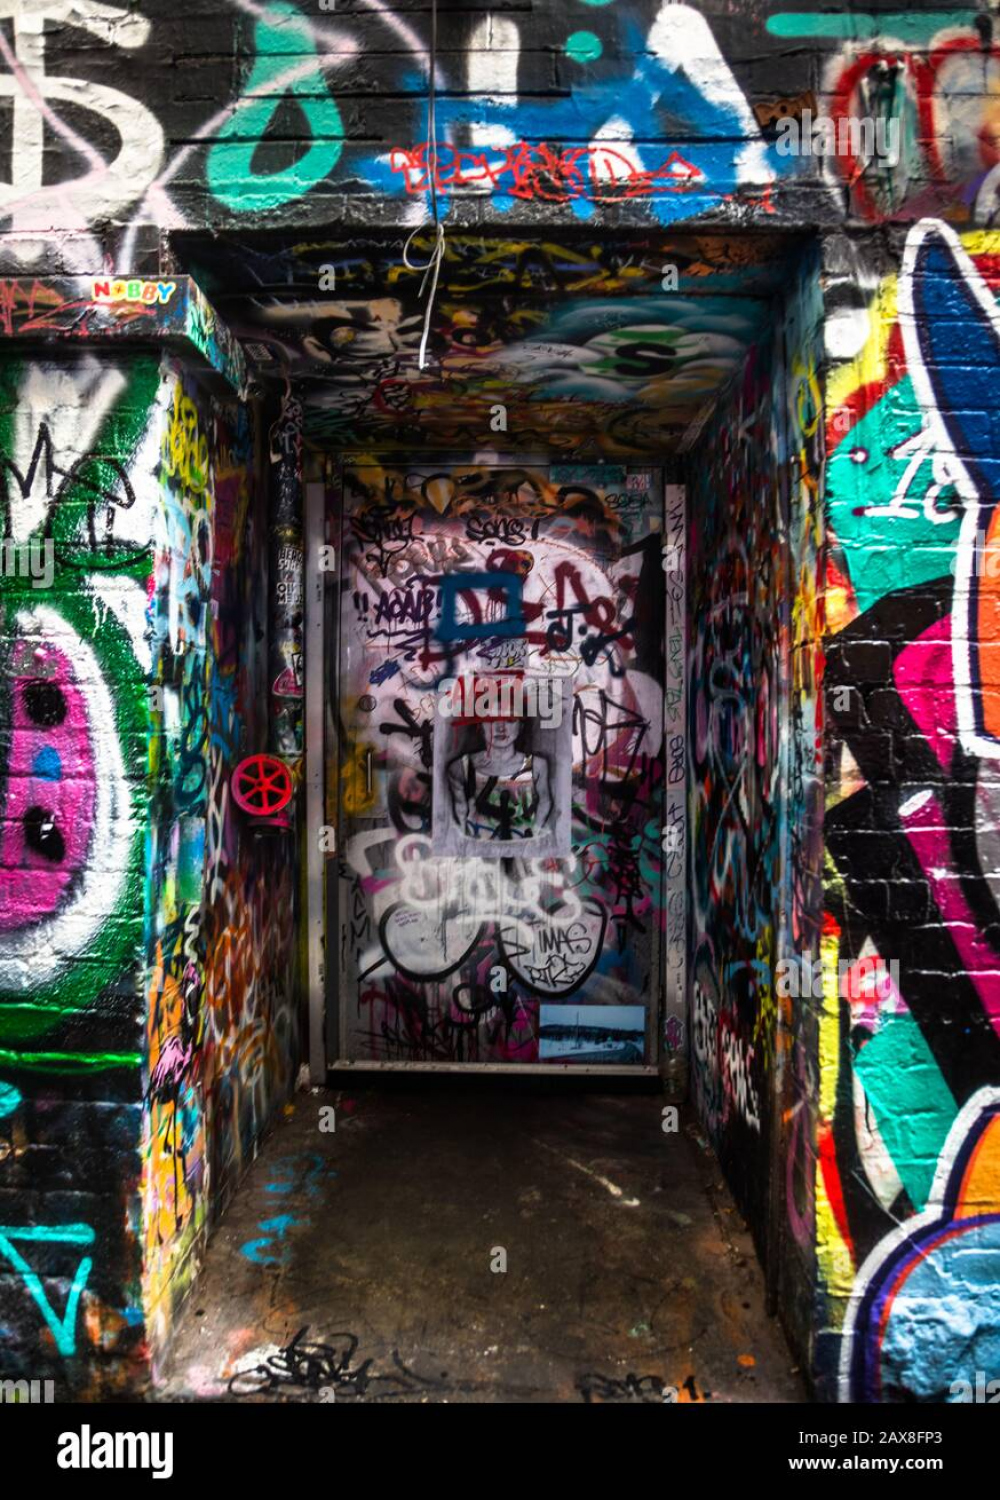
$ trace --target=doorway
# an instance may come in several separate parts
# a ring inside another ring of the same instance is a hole
[[[624,1111],[614,1153],[649,1123],[671,1172],[616,1201],[676,1191],[673,1169],[696,1149],[715,1153],[764,1269],[764,1297],[803,1352],[813,1335],[815,1142],[818,1134],[818,1006],[793,1004],[775,988],[778,967],[817,955],[821,936],[822,784],[819,725],[822,498],[821,302],[816,248],[779,236],[712,235],[561,244],[449,234],[437,303],[425,299],[393,236],[260,248],[253,294],[229,293],[218,244],[209,286],[255,351],[261,376],[289,372],[302,413],[306,484],[305,757],[312,1082],[342,1101],[419,1087],[401,1148],[436,1206],[452,1202],[457,1164],[427,1136],[452,1083],[497,1094],[508,1170],[540,1149],[517,1107],[520,1088],[540,1088],[556,1134],[578,1087],[602,1088],[597,1114],[639,1089],[650,1116]],[[588,1145],[567,1166],[602,1193],[620,1182]],[[342,295],[314,300],[317,268],[334,267]],[[413,1224],[386,1210],[416,1255]],[[686,1131],[673,1110],[685,1098],[695,1106]],[[462,1258],[460,1236],[440,1251]]]

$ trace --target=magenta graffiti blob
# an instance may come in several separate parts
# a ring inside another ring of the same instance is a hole
[[[53,914],[85,865],[94,819],[97,771],[85,697],[66,655],[58,647],[21,640],[15,646],[16,669],[11,678],[9,718],[12,732],[5,799],[5,817],[0,838],[0,931],[7,932]]]
[[[134,818],[116,724],[115,707],[94,652],[58,610],[39,605],[17,613],[2,695],[2,718],[8,738],[1,789],[5,814],[0,832],[0,993],[41,995],[48,986],[60,986],[55,998],[61,1006],[69,1001],[73,982],[83,983],[86,976],[71,961],[108,941],[108,917],[119,906],[132,852]],[[6,1033],[40,1025],[44,1015],[18,1011],[5,1017]]]

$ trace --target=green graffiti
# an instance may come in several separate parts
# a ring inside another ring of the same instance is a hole
[[[944,1080],[933,1055],[912,1015],[894,1015],[862,1046],[855,1059],[855,1070],[862,1082],[884,1142],[910,1200],[918,1211],[924,1207],[930,1194],[937,1162],[957,1112],[956,1103]]]
[[[111,537],[104,514],[121,515],[137,503],[127,474],[146,432],[159,381],[159,365],[153,357],[131,359],[125,384],[104,420],[88,455],[75,461],[70,468],[56,467],[49,474],[48,463],[57,464],[60,455],[52,454],[44,441],[35,444],[36,486],[47,485],[50,502],[46,519],[36,536],[52,540],[57,564],[56,576],[44,602],[66,597],[80,587],[80,574],[110,571],[142,581],[148,576],[150,563],[148,542],[135,546]],[[6,480],[7,491],[16,480],[5,457],[13,451],[13,429],[25,367],[17,360],[0,365],[0,480]],[[15,575],[5,577],[3,593],[13,604],[39,602],[32,580]]]
[[[770,34],[779,37],[818,37],[845,40],[870,40],[887,37],[915,45],[928,42],[941,30],[972,25],[979,13],[975,10],[955,10],[915,14],[908,12],[856,13],[784,12],[767,18],[766,29]]]
[[[98,1053],[92,1054],[49,1051],[21,1051],[0,1047],[0,1064],[23,1071],[59,1074],[63,1076],[139,1068],[143,1055],[137,1052],[123,1053]]]
[[[87,583],[96,573],[145,590],[152,567],[151,540],[122,539],[110,533],[110,519],[141,503],[131,489],[129,473],[147,431],[159,384],[159,363],[153,356],[129,361],[125,384],[101,423],[88,455],[68,465],[64,456],[45,445],[36,448],[37,466],[31,482],[35,490],[45,485],[49,504],[31,540],[51,540],[57,561],[50,587],[40,590],[20,574],[4,576],[0,609],[5,633],[16,637],[18,616],[42,608],[61,618],[68,632],[55,643],[71,651],[74,636],[91,655],[90,669],[107,686],[111,723],[91,724],[92,731],[116,733],[122,757],[122,786],[110,817],[129,834],[123,841],[119,897],[94,935],[75,948],[71,920],[62,936],[67,960],[53,977],[33,978],[30,964],[25,966],[23,984],[11,979],[0,985],[0,1061],[39,1071],[87,1071],[138,1064],[138,1056],[76,1055],[20,1052],[21,1045],[51,1031],[82,1010],[99,1002],[111,984],[139,986],[143,935],[144,816],[149,796],[145,781],[149,714],[146,684],[127,628]],[[8,501],[18,480],[7,456],[14,452],[13,427],[25,371],[20,361],[9,361],[0,366],[0,474]]]
[[[859,609],[865,611],[890,591],[943,577],[951,571],[960,525],[960,504],[923,423],[909,377],[904,377],[841,439],[830,460],[827,475],[827,500],[831,525],[847,559]]]
[[[343,150],[343,125],[338,106],[330,94],[318,59],[311,29],[294,5],[274,3],[264,12],[255,29],[256,58],[241,102],[220,130],[207,160],[208,189],[221,204],[237,213],[257,212],[283,204],[307,193],[333,170]],[[294,104],[307,123],[313,140],[305,154],[292,164],[271,174],[255,173],[254,157],[277,113],[287,100]]]
[[[595,60],[601,56],[603,49],[601,41],[592,31],[577,31],[568,38],[565,45],[566,55],[572,60],[578,63],[584,64]]]
[[[77,574],[110,571],[144,581],[149,571],[148,541],[135,544],[116,542],[98,525],[97,510],[120,514],[133,508],[137,504],[128,475],[146,432],[159,381],[159,368],[155,359],[143,358],[130,362],[125,386],[103,423],[91,456],[75,466],[61,491],[46,531],[54,542],[58,575],[64,575],[66,589],[78,586],[79,579],[73,581],[71,569]]]

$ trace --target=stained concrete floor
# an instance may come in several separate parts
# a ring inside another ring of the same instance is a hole
[[[203,1272],[181,1321],[159,1399],[324,1402],[557,1402],[678,1401],[787,1402],[806,1398],[778,1322],[765,1315],[763,1273],[712,1155],[689,1120],[676,1134],[663,1133],[660,1096],[582,1093],[503,1080],[423,1079],[340,1091],[300,1093],[268,1140],[210,1244]]]

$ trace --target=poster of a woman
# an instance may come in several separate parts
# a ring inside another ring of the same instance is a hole
[[[435,726],[434,848],[436,853],[475,854],[485,858],[518,855],[529,858],[568,852],[568,822],[563,805],[569,793],[568,775],[560,775],[560,756],[569,771],[569,722],[555,724],[530,717],[498,716],[472,722],[460,722],[439,718]]]

